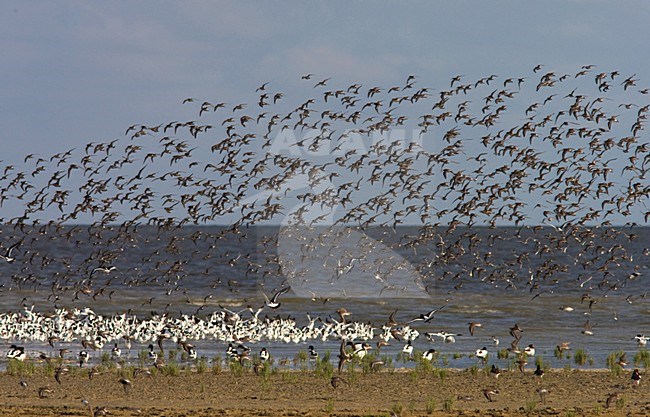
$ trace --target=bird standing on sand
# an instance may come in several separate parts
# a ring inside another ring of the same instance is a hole
[[[253,370],[255,374],[255,375],[260,376],[264,368],[264,365],[260,362],[255,362],[253,365]]]
[[[99,369],[95,366],[94,366],[88,370],[88,377],[91,382],[94,378],[96,376],[100,375]],[[135,375],[135,372],[134,373]]]
[[[641,378],[639,369],[634,369],[631,376],[632,383],[634,387],[638,387],[640,384],[640,380]]]
[[[93,416],[93,417],[97,417],[104,416],[108,414],[108,409],[105,407],[99,407],[94,411]]]
[[[49,395],[50,394],[54,391],[46,387],[40,387],[38,390],[38,395],[40,399],[47,398]]]
[[[331,379],[331,383],[332,387],[336,389],[337,388],[343,383],[347,383],[347,381],[342,378],[338,376],[333,376]]]
[[[89,355],[87,351],[85,350],[83,350],[79,352],[79,356],[78,359],[79,367],[83,367],[84,365],[88,363],[89,359]]]
[[[540,398],[541,403],[544,405],[546,404],[546,397],[549,392],[547,389],[543,388],[538,388],[536,391],[538,394]]]
[[[605,404],[605,408],[609,409],[613,402],[619,399],[619,393],[617,392],[615,392],[610,394],[609,395],[606,400]]]

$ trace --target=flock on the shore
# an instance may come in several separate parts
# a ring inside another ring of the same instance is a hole
[[[63,385],[71,362],[76,362],[80,368],[87,367],[90,380],[107,370],[104,357],[101,362],[91,363],[91,354],[104,356],[103,352],[110,351],[110,363],[119,368],[131,366],[132,348],[137,354],[139,366],[133,368],[133,379],[141,375],[151,377],[153,368],[162,371],[165,367],[165,348],[171,351],[180,349],[185,353],[187,362],[196,367],[201,359],[193,341],[206,340],[226,345],[225,362],[252,368],[256,375],[263,375],[266,364],[275,360],[265,343],[275,341],[290,343],[335,340],[340,341],[337,372],[332,371],[330,383],[335,390],[348,382],[344,376],[346,363],[363,361],[374,347],[368,342],[376,340],[376,351],[401,343],[402,347],[399,353],[404,361],[413,361],[430,364],[438,363],[438,353],[430,344],[438,337],[446,343],[455,343],[455,337],[463,335],[443,332],[426,333],[428,349],[422,351],[419,358],[415,356],[414,342],[421,336],[418,331],[409,326],[413,323],[430,324],[435,318],[434,314],[442,308],[437,308],[406,321],[398,321],[396,309],[380,327],[347,320],[352,313],[343,307],[336,311],[340,320],[308,317],[309,325],[298,327],[295,320],[290,318],[259,316],[265,306],[256,311],[250,308],[239,312],[223,309],[202,319],[196,316],[183,316],[176,318],[166,315],[142,319],[124,314],[104,317],[95,313],[90,309],[68,311],[63,309],[44,315],[27,308],[23,312],[0,315],[0,338],[14,340],[47,342],[56,354],[51,355],[40,350],[37,356],[28,354],[24,346],[11,345],[6,354],[7,360],[22,363],[26,361],[42,361],[52,367],[54,379],[59,386]],[[532,344],[519,348],[524,330],[516,323],[508,330],[513,339],[506,351],[512,355],[519,371],[524,376],[529,360],[536,358],[536,347]],[[535,360],[536,367],[531,375],[539,380],[536,391],[543,405],[550,392],[541,382],[545,372],[541,361]],[[323,361],[329,362],[328,356],[322,359],[317,348],[313,344],[308,347],[306,360],[326,366]],[[378,372],[386,365],[385,356],[372,355],[368,366],[372,372]],[[473,355],[478,363],[487,365],[492,350],[482,346]],[[125,395],[129,395],[134,386],[132,380],[121,374],[117,381],[122,386]],[[496,401],[499,388],[489,387],[482,390],[484,397],[490,402]],[[632,388],[639,387],[642,376],[639,368],[634,368],[630,378]],[[640,349],[645,347],[650,338],[638,333],[633,339]],[[493,360],[488,374],[498,381],[502,371]],[[38,397],[46,398],[55,391],[45,386],[38,389]],[[468,322],[469,338],[483,325],[477,322]],[[624,352],[614,364],[622,369],[629,365]],[[606,402],[608,409],[621,392],[615,391],[608,396]],[[571,349],[568,342],[555,347],[561,353]],[[30,385],[20,370],[20,384],[24,389]],[[274,309],[279,308],[278,296],[266,304]],[[250,345],[259,343],[262,347],[257,355],[253,354]],[[82,345],[77,354],[64,346],[73,347],[73,342]],[[499,339],[493,337],[494,349],[500,344]],[[287,358],[279,359],[279,365],[286,364]],[[148,347],[143,355],[142,347],[148,343]],[[458,399],[471,400],[468,395]],[[222,362],[220,357],[212,360]],[[102,406],[97,410],[108,410]]]
[[[223,308],[205,317],[190,315],[175,317],[165,314],[142,319],[134,315],[121,314],[102,316],[89,309],[69,311],[61,308],[50,314],[35,313],[32,308],[19,313],[0,313],[0,339],[18,341],[48,343],[53,350],[59,344],[72,345],[78,343],[84,348],[80,354],[80,366],[88,362],[89,356],[86,350],[101,351],[113,345],[111,354],[117,358],[121,357],[121,344],[130,352],[134,343],[140,346],[148,345],[149,357],[155,359],[153,342],[164,355],[163,344],[179,345],[188,353],[191,360],[199,357],[192,342],[206,341],[218,344],[228,343],[227,356],[231,358],[239,346],[249,353],[244,345],[249,343],[260,344],[272,342],[300,344],[316,341],[325,342],[330,340],[341,341],[340,359],[349,359],[353,356],[363,358],[372,347],[368,342],[376,342],[377,351],[396,342],[404,344],[401,352],[412,358],[414,349],[413,344],[422,334],[410,325],[415,322],[430,323],[439,308],[404,322],[396,322],[397,309],[391,314],[386,322],[378,326],[372,324],[347,320],[351,313],[343,307],[335,311],[339,319],[306,316],[309,323],[300,327],[294,317],[283,318],[279,315],[258,317],[265,307],[255,310],[249,308],[236,312]],[[527,363],[524,358],[535,356],[536,350],[533,344],[520,348],[523,330],[518,323],[508,330],[513,339],[506,351],[525,360],[518,362],[520,371]],[[453,343],[463,334],[442,332],[424,332],[428,345],[436,342]],[[25,348],[12,345],[6,354],[7,358],[22,362],[28,358]],[[640,348],[644,348],[650,338],[641,333],[630,339]],[[490,354],[486,346],[476,350],[473,356],[486,363]],[[473,337],[477,327],[483,327],[480,322],[468,322],[469,337]],[[571,349],[567,341],[556,346],[560,353]],[[432,360],[435,348],[423,351],[423,358]],[[310,344],[309,351],[311,357],[318,357],[316,348]],[[617,363],[622,367],[629,365],[623,355]],[[494,348],[499,346],[500,340],[492,335]],[[268,351],[263,347],[261,357],[268,355]],[[352,347],[352,356],[346,354],[348,347]],[[41,352],[33,360],[45,354]],[[68,348],[59,350],[68,353]],[[339,363],[340,370],[345,361]]]

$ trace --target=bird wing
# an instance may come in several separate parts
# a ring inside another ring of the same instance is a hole
[[[282,289],[275,293],[271,300],[274,303],[276,303],[279,296],[288,292],[288,291],[292,288],[289,286]]]

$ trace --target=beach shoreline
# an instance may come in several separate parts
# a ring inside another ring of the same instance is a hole
[[[152,376],[141,374],[134,377],[127,370],[107,369],[89,378],[87,369],[71,369],[61,377],[60,385],[49,371],[39,367],[33,374],[23,376],[1,372],[0,385],[5,398],[0,407],[0,416],[43,416],[66,415],[89,416],[105,408],[111,416],[262,416],[273,417],[296,416],[392,416],[438,416],[447,415],[468,416],[489,415],[498,416],[525,415],[644,415],[650,414],[650,389],[645,380],[637,387],[632,387],[629,369],[618,374],[600,370],[549,370],[541,379],[528,370],[523,374],[518,371],[503,372],[497,379],[482,370],[412,370],[400,372],[384,371],[373,373],[343,372],[339,375],[345,381],[334,389],[329,376],[312,371],[275,371],[257,375],[250,369],[235,372],[227,370],[199,372],[182,370],[174,376],[155,372]],[[483,393],[486,389],[498,390],[490,402]],[[118,380],[126,376],[131,384],[126,389]],[[605,401],[614,393],[608,408]]]

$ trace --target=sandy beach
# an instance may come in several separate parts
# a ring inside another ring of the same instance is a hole
[[[330,377],[310,370],[297,371],[281,370],[256,376],[250,368],[240,372],[207,370],[203,372],[181,370],[174,376],[155,372],[151,375],[132,375],[132,370],[106,369],[89,379],[87,369],[71,368],[57,384],[51,371],[39,367],[29,375],[3,374],[0,383],[4,398],[0,407],[0,416],[78,416],[101,415],[124,416],[297,416],[434,416],[451,415],[464,416],[559,415],[563,416],[594,415],[650,415],[650,389],[643,377],[639,387],[632,387],[629,369],[615,375],[609,371],[583,370],[548,370],[541,379],[528,370],[524,375],[517,371],[504,372],[496,379],[482,368],[470,370],[404,370],[364,373],[359,370],[340,374],[345,381],[334,389]],[[499,390],[490,403],[484,394],[485,388]],[[118,380],[127,377],[131,383],[126,391]],[[542,388],[548,392],[543,403],[539,393]],[[609,396],[616,393],[607,408],[606,402]]]

